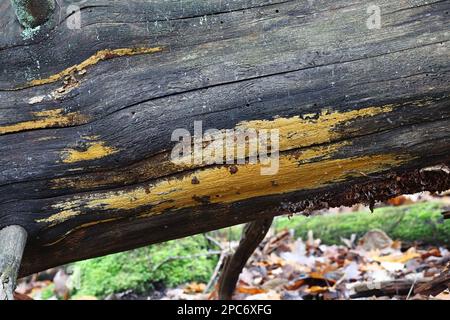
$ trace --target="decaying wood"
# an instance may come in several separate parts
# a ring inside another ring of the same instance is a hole
[[[362,283],[356,284],[352,289],[356,292],[350,298],[357,298],[375,296],[405,296],[409,294],[412,288],[414,291],[414,287],[428,282],[432,279],[421,279],[417,281],[413,279],[399,279],[374,283]]]
[[[220,300],[231,300],[233,293],[234,293],[239,276],[248,260],[264,238],[269,230],[273,220],[273,218],[268,218],[266,219],[256,220],[245,225],[242,234],[240,242],[234,254],[225,260],[222,272],[218,282],[218,295]]]
[[[448,264],[444,270],[437,276],[435,277],[430,281],[424,283],[420,285],[416,288],[414,292],[419,294],[432,295],[434,296],[437,295],[443,291],[447,289],[450,289],[450,264]]]
[[[363,202],[370,204],[400,194],[425,190],[438,191],[450,188],[448,169],[450,161],[450,66],[449,1],[376,1],[381,10],[381,29],[367,28],[369,1],[337,0],[298,1],[274,0],[214,0],[208,1],[144,0],[116,1],[93,0],[81,3],[79,11],[73,15],[64,3],[30,38],[25,40],[9,0],[0,2],[0,175],[0,228],[18,224],[27,230],[29,238],[20,273],[25,275],[66,263],[282,214]],[[182,166],[170,161],[172,131],[182,127],[192,132],[194,121],[202,121],[204,129],[280,129],[280,168],[277,175],[260,176],[260,164],[197,164]],[[72,21],[79,16],[80,26]]]
[[[14,296],[13,294],[16,286],[16,282],[23,253],[27,238],[27,234],[24,228],[17,226],[9,226],[0,230],[0,300],[14,300]]]
[[[450,273],[448,265],[439,275],[433,278],[426,278],[417,280],[411,279],[401,279],[372,283],[362,283],[356,284],[352,289],[356,292],[350,297],[354,298],[374,296],[385,296],[406,295],[411,296],[412,293],[417,294],[426,295],[426,296],[430,295],[434,296],[449,288],[450,284]]]

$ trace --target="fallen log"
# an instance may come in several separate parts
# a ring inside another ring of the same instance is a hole
[[[414,291],[415,293],[422,294],[431,295],[435,296],[447,289],[450,289],[450,263],[445,268],[439,275],[435,277],[430,281],[422,284],[417,287]]]
[[[0,229],[12,225],[22,226],[29,235],[20,273],[23,276],[58,265],[277,215],[360,202],[371,204],[400,194],[425,190],[436,191],[449,189],[450,136],[449,39],[448,27],[450,3],[446,1],[379,1],[375,10],[369,1],[334,0],[310,1],[263,0],[212,1],[112,1],[94,0],[76,7],[61,4],[38,28],[23,30],[9,1],[0,3],[1,15],[0,66]],[[176,142],[171,139],[175,129],[184,129],[192,135],[196,121],[201,121],[204,129],[251,131],[279,130],[278,145],[269,155],[279,154],[278,171],[272,175],[261,175],[264,163],[251,163],[253,155],[246,149],[256,140],[253,136],[245,140],[244,154],[231,154],[228,165],[203,161],[173,162],[171,156]]]
[[[389,281],[385,281],[372,283],[358,283],[353,286],[353,291],[356,292],[349,297],[353,298],[359,298],[375,296],[377,297],[384,296],[405,296],[410,295],[413,291],[416,285],[418,286],[427,283],[431,281],[431,279],[424,278],[426,279],[422,279],[414,281],[413,279],[398,279]]]

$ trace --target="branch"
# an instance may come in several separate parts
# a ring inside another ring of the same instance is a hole
[[[8,226],[0,231],[0,300],[14,300],[13,294],[16,286],[16,281],[21,261],[27,238],[27,234],[26,230],[19,226]]]
[[[14,9],[17,17],[22,26],[26,28],[34,28],[46,22],[55,8],[55,0],[11,0]]]
[[[222,251],[220,255],[218,263],[217,263],[212,275],[211,275],[210,279],[207,284],[203,292],[205,295],[211,289],[214,284],[219,273],[224,263],[225,259],[227,256],[227,251]]]
[[[234,254],[231,258],[226,260],[223,270],[222,275],[219,280],[219,300],[230,300],[235,289],[239,276],[247,261],[264,238],[269,230],[273,220],[273,218],[268,218],[251,222],[245,225],[239,245]]]
[[[450,264],[448,264],[444,270],[437,276],[430,281],[422,284],[417,287],[413,292],[417,294],[432,295],[434,296],[437,295],[443,291],[450,288]]]

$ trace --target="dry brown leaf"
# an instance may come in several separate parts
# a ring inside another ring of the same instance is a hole
[[[397,196],[399,197],[392,198],[387,201],[387,203],[393,206],[399,206],[407,204],[411,204],[413,203],[412,199],[409,198],[404,196]]]
[[[287,285],[285,286],[286,290],[295,291],[293,290],[298,290],[298,289],[306,284],[305,279],[300,279],[289,285]]]
[[[27,295],[16,292],[14,292],[14,300],[22,301],[29,300],[33,300],[32,298]]]
[[[263,289],[254,287],[248,287],[241,286],[237,287],[237,289],[238,294],[239,293],[253,295],[264,293],[268,292],[267,291]]]
[[[403,263],[405,263],[412,259],[417,258],[421,256],[414,248],[410,248],[409,250],[404,253],[395,253],[385,256],[372,256],[372,259],[379,262]]]
[[[439,249],[437,248],[431,248],[425,253],[420,256],[422,257],[420,258],[425,259],[431,256],[437,257],[441,257],[441,253]]]
[[[308,285],[312,287],[316,286],[320,286],[318,284],[329,286],[335,285],[336,281],[332,279],[326,277],[322,274],[318,272],[311,272],[305,277],[299,279],[290,284],[285,286],[286,289],[291,291],[296,290],[305,285]]]
[[[313,294],[317,294],[326,292],[330,289],[327,287],[317,286],[314,286],[307,288],[304,290],[306,293]]]
[[[193,282],[189,284],[184,288],[184,292],[187,293],[201,293],[205,291],[206,285],[203,283],[199,283]]]

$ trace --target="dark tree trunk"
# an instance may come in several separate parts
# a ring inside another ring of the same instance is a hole
[[[401,193],[449,188],[450,136],[450,64],[449,1],[378,1],[381,11],[381,29],[373,28],[368,24],[371,1],[333,0],[299,1],[274,0],[148,1],[139,0],[121,1],[91,0],[72,12],[62,5],[28,41],[22,38],[22,29],[8,0],[0,3],[0,75],[0,228],[10,225],[22,225],[30,235],[20,274],[25,275],[57,265],[281,214],[360,202],[372,203]],[[269,128],[280,129],[280,168],[277,175],[260,176],[260,164],[179,166],[170,161],[172,131],[177,128],[192,130],[194,121],[203,121],[203,129]]]

